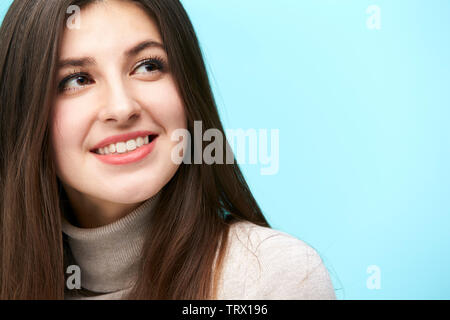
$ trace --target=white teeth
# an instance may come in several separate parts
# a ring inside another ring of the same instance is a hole
[[[139,137],[136,139],[131,139],[125,142],[121,142],[107,146],[106,147],[97,149],[96,152],[97,153],[102,155],[115,154],[119,153],[120,154],[135,150],[136,149],[150,143],[149,139],[149,135],[145,137]]]
[[[116,145],[114,144],[112,144],[108,146],[110,153],[115,153],[116,151]]]
[[[116,151],[119,153],[124,153],[128,150],[126,148],[126,143],[124,142],[120,142],[116,144]]]
[[[142,137],[138,137],[136,140],[136,143],[137,147],[142,147],[140,146],[144,145],[144,139]]]
[[[126,142],[126,146],[128,151],[132,151],[136,149],[137,148],[136,143],[137,145],[136,140],[135,140],[131,139],[133,140],[129,140]]]

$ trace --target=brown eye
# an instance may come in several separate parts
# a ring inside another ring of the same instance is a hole
[[[74,90],[81,88],[90,84],[93,82],[87,75],[83,74],[76,74],[74,75],[68,76],[68,77],[61,81],[60,86],[59,84],[59,89],[63,91],[66,90]]]
[[[161,71],[163,70],[164,66],[163,62],[158,59],[149,59],[144,61],[135,69],[134,73],[139,74],[151,73]]]
[[[84,77],[80,76],[74,79],[76,84],[80,85],[84,85],[88,84],[88,80]]]

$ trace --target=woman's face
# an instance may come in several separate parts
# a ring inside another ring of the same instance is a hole
[[[55,98],[52,126],[52,140],[58,176],[62,182],[81,225],[98,226],[118,219],[158,192],[174,175],[178,167],[171,159],[172,148],[178,143],[170,139],[172,132],[179,128],[187,128],[183,104],[168,66],[168,60],[157,25],[137,4],[123,1],[110,0],[90,5],[81,11],[81,29],[66,29],[61,43],[57,79],[58,92]]]

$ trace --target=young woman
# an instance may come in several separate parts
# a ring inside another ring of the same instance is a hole
[[[173,152],[180,140],[172,139],[180,128],[193,133],[194,121],[201,121],[204,130],[212,128],[224,132],[216,108],[198,42],[188,17],[178,0],[102,1],[46,0],[16,0],[9,9],[0,30],[0,195],[0,299],[61,299],[84,298],[107,299],[335,299],[334,291],[328,274],[317,252],[302,241],[282,232],[270,228],[236,164],[187,164],[174,161]],[[80,286],[69,286],[73,270],[80,270]],[[183,141],[188,148],[181,156],[198,151],[189,141]]]

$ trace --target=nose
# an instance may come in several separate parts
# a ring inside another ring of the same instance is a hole
[[[104,102],[99,112],[99,120],[103,122],[121,126],[129,124],[134,120],[137,120],[141,114],[141,108],[138,102],[134,100],[131,93],[122,81],[118,80],[108,82],[105,86],[105,90],[103,90],[104,96],[100,99]]]

